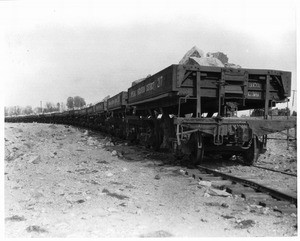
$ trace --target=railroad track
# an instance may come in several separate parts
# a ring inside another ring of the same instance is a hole
[[[196,179],[200,181],[206,181],[210,182],[213,188],[223,190],[231,194],[240,196],[245,199],[245,201],[257,204],[274,210],[286,214],[297,214],[297,196],[281,192],[277,190],[261,184],[257,180],[257,179],[231,175],[202,166],[198,166],[198,169],[186,169],[185,174]]]
[[[286,172],[274,169],[261,166],[255,165],[251,165],[254,167],[267,170],[269,171],[276,172],[286,175],[293,176],[293,177],[297,177],[297,174],[291,173]]]

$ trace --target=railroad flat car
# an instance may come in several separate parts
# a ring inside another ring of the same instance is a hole
[[[115,111],[116,110],[124,109],[126,107],[127,103],[128,93],[125,91],[123,91],[118,94],[112,97],[107,100],[107,110],[111,112]]]
[[[233,69],[217,67],[178,65],[171,65],[163,70],[147,78],[143,81],[133,86],[128,89],[128,105],[142,106],[146,103],[154,103],[159,102],[160,106],[173,106],[178,105],[180,100],[183,102],[181,115],[195,110],[194,106],[199,102],[197,107],[201,109],[201,113],[207,112],[211,114],[216,111],[224,115],[228,109],[234,108],[240,110],[259,108],[265,108],[266,100],[269,107],[274,106],[274,103],[284,102],[291,93],[291,73],[284,71],[245,69]],[[198,110],[197,117],[200,117],[200,111]],[[196,97],[201,96],[201,98]]]
[[[101,101],[103,102],[96,103],[95,106],[95,113],[102,113],[106,111],[107,111],[107,101]]]
[[[20,121],[29,122],[35,121],[40,122],[70,124],[94,128],[140,143],[155,149],[165,149],[173,152],[180,158],[189,157],[193,164],[201,163],[205,154],[214,153],[219,153],[225,156],[229,156],[234,154],[242,156],[247,163],[251,164],[257,160],[259,154],[266,149],[267,134],[291,128],[296,127],[296,121],[291,119],[287,120],[268,120],[268,112],[269,108],[286,101],[291,93],[291,73],[286,71],[219,67],[210,67],[194,65],[172,65],[130,87],[127,91],[123,91],[105,101],[100,102],[90,107],[47,115],[37,115],[13,117],[6,117],[4,121],[16,122]],[[235,113],[239,110],[257,109],[264,108],[264,119],[246,118],[237,118]]]
[[[105,121],[105,129],[107,129],[109,133],[114,134],[122,138],[125,138],[126,136],[127,129],[126,128],[125,119],[127,107],[128,92],[124,91],[123,91],[108,99],[107,100],[107,115]]]
[[[248,163],[253,163],[257,158],[259,153],[264,151],[266,144],[266,134],[293,127],[295,126],[295,121],[281,121],[267,120],[268,109],[278,103],[285,102],[291,91],[291,73],[286,71],[251,69],[239,69],[184,65],[172,65],[147,78],[128,89],[128,105],[134,109],[136,118],[131,117],[127,120],[131,136],[135,136],[152,146],[156,148],[172,148],[177,152],[189,155],[195,164],[201,162],[205,153],[216,152],[227,154],[241,154]],[[234,118],[235,113],[239,110],[255,109],[253,108],[265,108],[265,120],[261,120]],[[268,131],[262,131],[264,125],[268,125]]]

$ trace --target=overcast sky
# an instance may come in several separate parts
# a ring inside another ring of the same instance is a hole
[[[67,97],[79,95],[85,99],[88,104],[99,101],[108,95],[112,96],[127,89],[134,80],[153,74],[172,64],[177,64],[186,52],[195,45],[205,52],[221,51],[227,54],[230,62],[249,68],[274,69],[292,71],[293,79],[292,89],[296,89],[296,10],[295,1],[234,0],[218,1],[166,1],[162,0],[156,1],[111,1],[37,1],[8,1],[0,2],[0,19],[4,31],[2,31],[4,65],[5,78],[1,81],[5,106],[23,105],[30,105],[34,107],[39,106],[41,102],[66,102]]]

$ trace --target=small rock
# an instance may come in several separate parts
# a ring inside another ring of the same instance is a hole
[[[223,203],[222,202],[221,207],[226,208],[230,207],[229,206],[227,203]]]
[[[100,185],[97,181],[93,180],[92,179],[90,183],[96,185]]]
[[[24,216],[13,215],[12,217],[5,218],[5,221],[11,221],[16,222],[25,221],[26,219],[25,220]]]
[[[211,187],[212,183],[209,181],[200,181],[197,183],[201,186],[207,187]]]
[[[96,143],[95,139],[94,141],[92,137],[89,137],[87,140],[87,144],[90,145],[95,145]]]
[[[234,227],[236,228],[243,229],[251,228],[250,227],[254,226],[255,222],[255,221],[248,219],[250,220],[247,220],[237,221],[238,224]]]
[[[95,142],[93,141],[87,141],[87,145],[91,146],[95,145]]]
[[[113,142],[108,141],[108,142],[105,143],[105,146],[115,146]]]
[[[219,196],[226,197],[231,196],[231,194],[223,190],[216,189],[210,188],[209,190],[208,188],[208,193],[213,196]]]
[[[97,161],[97,163],[106,164],[108,164],[108,162],[104,160],[99,160],[101,161]]]
[[[14,159],[14,155],[16,155],[12,152],[13,153],[9,153],[11,154],[7,157],[6,158],[7,161],[10,161]]]
[[[261,213],[266,215],[266,214],[270,213],[270,209],[267,207],[261,209]]]
[[[49,125],[48,127],[53,129],[57,129],[57,126],[53,124]]]
[[[255,208],[259,209],[263,207],[260,205],[255,204],[251,204],[250,206],[251,208]]]
[[[109,177],[113,176],[113,173],[109,172],[108,173],[107,171],[106,176]]]
[[[119,210],[115,208],[111,207],[110,206],[107,210],[108,212],[113,213],[119,212]]]
[[[254,209],[250,209],[252,208],[250,206],[246,206],[245,209],[248,213],[249,212],[252,210]]]
[[[128,169],[127,168],[123,168],[122,171],[122,172],[126,172]]]
[[[43,233],[49,232],[45,229],[41,228],[42,227],[35,225],[33,225],[26,228],[27,233],[28,232],[32,232]]]
[[[111,153],[112,156],[116,156],[118,154],[116,150],[113,150]]]
[[[233,161],[237,160],[237,159],[236,155],[233,155],[229,160]]]
[[[79,151],[84,152],[86,150],[81,149],[77,149],[74,151]]]
[[[83,134],[83,135],[87,136],[89,133],[87,129]]]
[[[36,199],[38,199],[44,197],[44,196],[41,192],[37,191],[35,191],[31,194],[33,198],[34,197]]]
[[[221,217],[223,217],[225,219],[234,219],[235,217],[234,216],[226,215],[221,215]]]
[[[206,197],[210,197],[211,195],[206,192],[205,192],[203,196]]]
[[[129,188],[130,189],[135,188],[133,185],[129,184],[130,185],[126,185],[125,188]]]
[[[33,156],[28,162],[33,164],[37,164],[41,162],[41,160],[40,155],[36,156]]]
[[[136,214],[141,215],[142,214],[142,210],[140,209],[139,208],[136,212]]]
[[[157,174],[154,179],[159,180],[161,178],[159,174]]]
[[[220,203],[218,202],[208,202],[210,203],[205,203],[206,206],[220,206]]]

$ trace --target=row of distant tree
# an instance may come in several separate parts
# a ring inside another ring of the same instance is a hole
[[[46,113],[60,111],[64,111],[67,109],[73,109],[80,108],[86,106],[86,102],[85,102],[84,98],[83,98],[79,96],[74,96],[76,97],[68,97],[67,100],[66,104],[57,102],[59,103],[46,102],[44,106],[40,107],[37,107],[33,108],[33,107],[29,105],[25,107],[18,106],[4,107],[4,112],[5,116],[26,115],[42,113]]]
[[[83,98],[79,96],[74,96],[76,97],[68,97],[67,100],[67,104],[66,104],[68,108],[69,109],[80,108],[86,105],[86,103],[84,99],[85,98]]]
[[[29,106],[29,105],[25,107],[18,106],[6,107],[4,108],[5,114],[5,116],[18,115],[28,115],[36,113],[47,113],[57,111],[61,111],[64,106],[64,104],[63,103],[59,103],[55,104],[50,102],[46,102],[44,107],[38,107],[32,108],[32,106]]]

